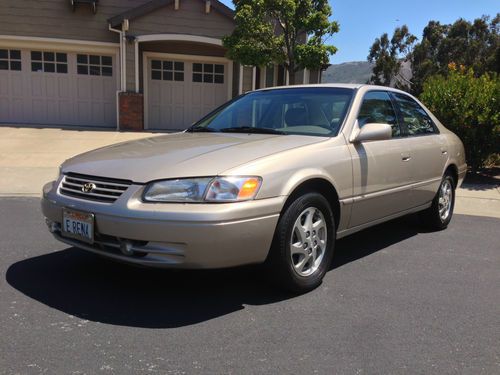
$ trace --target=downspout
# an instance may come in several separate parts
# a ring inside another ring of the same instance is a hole
[[[121,30],[115,29],[111,27],[111,23],[108,26],[110,32],[115,32],[119,34],[119,40],[120,44],[119,48],[120,54],[120,89],[116,91],[116,108],[117,128],[118,132],[120,129],[120,121],[119,100],[119,94],[124,91],[123,87],[124,85],[123,74],[124,71],[123,66],[123,55],[124,57],[123,50],[123,33]]]
[[[125,41],[126,33],[126,29],[128,29],[128,20],[124,20],[122,24],[122,30],[113,28],[110,23],[108,26],[109,31],[118,33],[120,41],[120,75],[120,89],[116,93],[116,100],[117,130],[120,130],[119,107],[119,96],[120,92],[126,92],[126,54],[125,47],[126,39]],[[126,23],[126,28],[125,26],[123,23]]]

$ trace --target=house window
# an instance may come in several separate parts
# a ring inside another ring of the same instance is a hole
[[[220,84],[224,84],[224,65],[220,64],[211,64],[193,63],[193,76],[192,78],[193,82],[213,83]]]
[[[151,79],[154,80],[179,81],[184,81],[184,62],[155,60],[151,60]]]
[[[89,55],[85,54],[77,54],[77,73],[80,75],[105,76],[113,76],[112,57],[110,56]]]
[[[31,51],[31,68],[32,72],[62,73],[68,73],[67,53],[60,53],[44,51]]]
[[[4,70],[21,71],[21,54],[20,50],[14,50],[0,49],[0,70]]]

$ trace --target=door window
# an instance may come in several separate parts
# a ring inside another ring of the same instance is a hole
[[[365,94],[358,116],[358,121],[359,127],[361,127],[368,123],[379,123],[392,125],[392,137],[397,137],[401,135],[401,133],[394,108],[390,97],[388,93],[384,91],[371,91]]]
[[[0,70],[6,70],[21,71],[21,50],[14,50],[0,49]]]
[[[184,62],[174,61],[151,60],[151,79],[154,80],[177,81],[184,81]]]
[[[213,83],[220,84],[224,84],[224,65],[220,64],[211,64],[193,63],[193,76],[192,78],[193,82]]]
[[[113,76],[112,57],[110,56],[89,55],[85,54],[77,54],[77,73],[80,75],[107,76]]]
[[[402,116],[403,122],[407,129],[409,136],[432,134],[437,133],[436,127],[431,119],[420,105],[410,97],[402,94],[394,93],[394,96],[398,105]]]
[[[62,73],[64,74],[68,72],[67,53],[59,53],[47,51],[31,51],[31,68],[32,72],[58,73]]]

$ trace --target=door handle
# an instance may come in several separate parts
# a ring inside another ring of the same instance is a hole
[[[401,155],[402,161],[406,162],[410,160],[411,160],[411,158],[410,154],[406,153],[402,153]]]
[[[446,155],[448,153],[446,148],[445,147],[441,147],[441,151],[442,155]]]

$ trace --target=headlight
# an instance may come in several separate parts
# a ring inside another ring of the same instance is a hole
[[[254,199],[261,185],[262,179],[259,177],[239,177],[221,177],[193,178],[169,180],[154,182],[148,185],[143,196],[144,200],[150,202],[202,202],[206,201],[211,202],[233,202]]]

